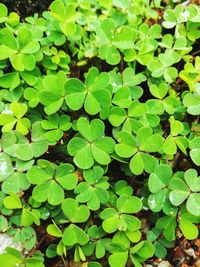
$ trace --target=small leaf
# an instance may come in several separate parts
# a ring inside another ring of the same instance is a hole
[[[3,202],[4,202],[5,207],[9,209],[18,209],[22,208],[22,204],[20,199],[17,194],[13,193],[10,193],[10,196],[5,197]]]
[[[200,216],[200,193],[194,193],[190,195],[187,201],[186,206],[187,210],[193,215],[198,216]]]
[[[190,192],[188,187],[187,186],[181,179],[177,178],[172,178],[170,182],[169,187],[172,191],[170,192],[169,197],[170,200],[173,205],[178,206],[186,200],[189,195]]]
[[[110,256],[109,257],[108,262],[109,260],[109,265],[112,267],[118,266],[121,267],[125,267],[126,265],[126,263],[128,259],[128,251],[124,251],[126,252],[117,252],[113,254]]]
[[[47,229],[47,233],[53,236],[58,237],[62,237],[62,232],[61,231],[55,223],[48,225]]]
[[[192,240],[198,237],[198,230],[197,226],[196,226],[188,220],[181,218],[180,221],[180,228],[182,232],[186,239]]]
[[[197,137],[193,139],[192,140],[190,143],[190,147],[191,151],[190,152],[190,156],[193,162],[198,166],[200,166],[200,137]]]
[[[63,212],[69,221],[76,223],[81,223],[87,221],[88,218],[90,214],[89,210],[87,206],[83,205],[78,206],[78,204],[75,199],[70,198],[66,198],[62,203],[62,208]]]
[[[77,226],[73,224],[71,224],[66,228],[65,229],[63,235],[63,241],[65,245],[70,247],[71,246],[76,245],[74,244],[84,245],[88,242],[89,238],[87,234],[80,228]]]

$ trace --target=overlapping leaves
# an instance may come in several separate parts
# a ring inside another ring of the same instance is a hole
[[[111,161],[110,155],[114,150],[114,146],[115,144],[113,139],[104,135],[105,126],[103,122],[99,119],[95,119],[90,122],[86,117],[81,117],[77,122],[77,127],[79,134],[72,138],[68,144],[68,152],[73,158],[74,163],[80,168],[84,169],[88,169],[94,165],[95,161],[102,165],[108,165]]]
[[[41,203],[47,201],[53,205],[57,205],[61,203],[64,199],[64,190],[71,190],[75,188],[77,184],[77,177],[74,172],[74,167],[69,164],[62,164],[58,166],[47,161],[43,160],[38,160],[37,166],[33,166],[29,169],[27,173],[27,177],[30,183],[35,185],[33,192],[33,198],[37,201]]]
[[[51,258],[56,256],[69,257],[74,253],[74,261],[83,263],[91,267],[99,267],[106,262],[112,267],[130,264],[139,267],[155,253],[156,257],[166,257],[167,249],[172,247],[177,233],[190,240],[197,238],[198,234],[200,192],[198,167],[200,163],[200,129],[199,122],[200,106],[199,59],[198,52],[200,13],[199,6],[186,2],[178,4],[170,0],[164,11],[162,1],[97,1],[77,1],[55,0],[40,18],[37,14],[19,21],[19,14],[11,12],[1,3],[0,8],[0,122],[2,134],[0,148],[0,179],[1,183],[0,200],[0,230],[13,236],[15,241],[21,241],[27,250],[31,250],[36,244],[36,234],[31,226],[42,231],[47,224],[48,241],[49,245],[46,251],[46,256]],[[14,250],[8,249],[0,259],[9,265],[44,266],[41,254],[33,253],[33,257],[27,259]],[[149,225],[154,227],[147,232],[147,242],[141,219],[148,214]],[[98,258],[98,262],[90,261]]]

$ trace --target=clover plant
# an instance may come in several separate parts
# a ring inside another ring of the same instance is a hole
[[[79,203],[83,203],[87,202],[87,206],[88,206],[90,210],[97,210],[99,209],[101,204],[107,204],[109,200],[109,194],[107,190],[109,188],[108,177],[103,176],[104,171],[101,167],[97,166],[96,166],[92,168],[94,169],[88,169],[83,172],[83,174],[85,182],[80,182],[77,186],[74,191],[77,195],[76,199]]]
[[[38,267],[42,267],[46,265],[44,265],[42,255],[40,254],[35,253],[32,257],[28,258],[23,257],[16,249],[12,248],[7,248],[6,252],[2,253],[0,256],[0,260],[2,263],[6,261],[8,263],[6,263],[8,267],[16,266],[17,265],[25,267],[26,266],[30,267],[34,265]]]
[[[108,165],[111,161],[110,154],[113,152],[115,144],[114,140],[110,137],[104,136],[105,127],[103,122],[99,119],[94,119],[90,122],[86,117],[80,117],[77,122],[77,127],[79,134],[72,138],[68,144],[67,148],[69,155],[74,156],[73,161],[78,167],[83,169],[87,169],[93,166],[95,162],[104,165]]]
[[[200,8],[196,1],[175,1],[87,0],[83,1],[65,0],[51,0],[48,10],[25,18],[14,12],[10,12],[4,4],[0,3],[0,125],[1,129],[0,148],[0,233],[11,236],[14,242],[22,247],[22,252],[8,246],[0,255],[0,266],[12,267],[17,266],[31,267],[56,266],[80,266],[96,267],[107,266],[116,267],[154,265],[155,261],[170,259],[169,253],[181,239],[194,240],[199,236],[200,209],[200,54],[198,49],[200,38]]]

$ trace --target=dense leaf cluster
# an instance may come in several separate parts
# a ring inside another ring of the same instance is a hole
[[[5,5],[0,4],[0,124],[1,128],[0,155],[0,180],[1,184],[0,199],[0,230],[13,236],[15,242],[21,242],[25,250],[30,251],[27,255],[9,247],[0,257],[0,264],[6,262],[7,266],[44,267],[48,258],[61,257],[64,261],[86,262],[88,267],[112,266],[124,267],[130,262],[134,267],[139,267],[151,257],[165,258],[168,249],[173,247],[177,237],[185,237],[189,240],[195,239],[199,234],[198,225],[200,221],[200,178],[198,172],[200,164],[200,59],[198,50],[200,34],[200,7],[187,1],[179,4],[175,1],[167,1],[167,6],[160,0],[151,1],[147,0],[87,0],[83,1],[67,0],[54,0],[41,17],[36,14],[21,21],[18,14],[13,12],[9,13]],[[149,222],[143,223],[147,216]]]

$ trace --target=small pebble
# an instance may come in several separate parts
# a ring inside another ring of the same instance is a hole
[[[195,264],[196,267],[200,267],[200,260],[198,260]]]
[[[5,234],[0,234],[0,254],[4,253],[7,247],[11,247],[15,248],[20,251],[24,250],[23,249],[22,245],[18,243],[16,243],[14,242],[12,237],[4,233]]]
[[[161,267],[172,267],[172,265],[167,261],[163,261],[159,263],[158,266]]]
[[[195,249],[190,248],[186,250],[185,249],[185,253],[189,256],[194,258],[195,260],[196,256],[194,250]]]

